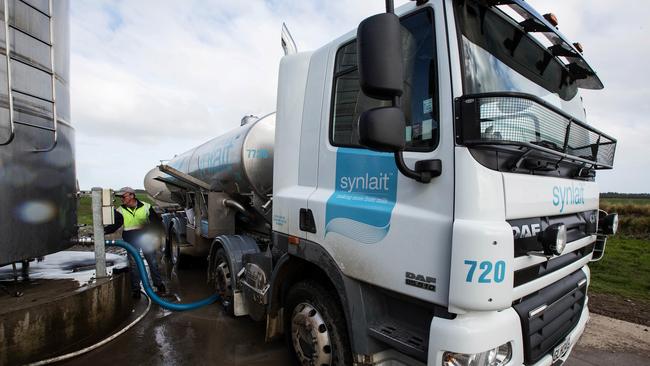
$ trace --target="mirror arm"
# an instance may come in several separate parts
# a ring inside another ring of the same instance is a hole
[[[421,180],[421,175],[417,172],[409,168],[405,163],[403,156],[403,151],[397,151],[394,153],[395,161],[399,171],[405,176],[409,178],[413,179],[419,182],[426,183]]]
[[[394,13],[394,1],[392,0],[386,0],[386,12],[389,13]]]
[[[440,176],[442,171],[442,167],[441,160],[437,159],[416,161],[415,170],[410,169],[406,164],[403,157],[403,151],[396,151],[394,154],[396,164],[400,172],[405,176],[421,183],[429,183],[431,179]]]

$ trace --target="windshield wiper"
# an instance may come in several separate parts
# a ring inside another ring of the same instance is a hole
[[[524,169],[532,171],[553,171],[558,169],[560,164],[564,158],[560,157],[557,161],[553,162],[547,161],[547,158],[541,159],[535,159],[528,157],[534,150],[532,147],[521,146],[525,148],[524,152],[517,158],[510,168],[512,172],[522,169],[522,164]],[[530,141],[531,144],[554,150],[559,149],[558,145],[550,141],[544,140],[539,141]],[[541,160],[545,160],[545,164],[541,164]],[[532,160],[537,160],[536,165]]]
[[[530,143],[536,145],[550,149],[556,150],[559,151],[563,151],[563,149],[558,145],[554,142],[547,140],[540,140],[536,141],[530,141]]]

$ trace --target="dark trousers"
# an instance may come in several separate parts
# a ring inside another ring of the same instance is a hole
[[[122,235],[124,240],[142,252],[149,268],[149,270],[154,286],[159,287],[164,284],[163,283],[157,264],[156,255],[156,251],[157,247],[152,240],[148,240],[146,233],[142,230],[132,230],[128,231],[124,231]],[[129,257],[130,268],[131,272],[131,287],[134,292],[140,290],[140,276],[133,259]]]

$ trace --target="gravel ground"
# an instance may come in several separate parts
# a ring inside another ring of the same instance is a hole
[[[583,335],[578,344],[573,350],[565,366],[589,366],[632,365],[637,366],[650,365],[650,329],[646,326],[591,313],[591,318]]]
[[[648,326],[628,322],[592,313],[590,321],[580,341],[580,346],[596,349],[614,352],[629,352],[638,354],[647,357],[650,362],[650,330]]]
[[[650,327],[650,302],[645,302],[641,300],[634,300],[615,295],[589,292],[589,307],[591,312],[617,319]]]

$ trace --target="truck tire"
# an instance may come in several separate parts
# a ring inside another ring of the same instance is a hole
[[[168,261],[171,267],[178,269],[183,269],[186,264],[187,260],[184,255],[181,254],[180,249],[180,244],[178,241],[177,236],[173,228],[169,230],[169,234],[166,239],[165,252],[165,257]]]
[[[284,321],[285,337],[290,352],[293,356],[294,362],[299,365],[334,365],[338,366],[347,365],[352,365],[352,359],[345,318],[336,295],[315,281],[307,280],[293,285],[286,296]]]
[[[221,303],[226,313],[231,316],[234,316],[234,312],[232,280],[233,272],[224,248],[221,248],[216,251],[214,268],[215,274],[214,283],[215,289],[222,299]]]

